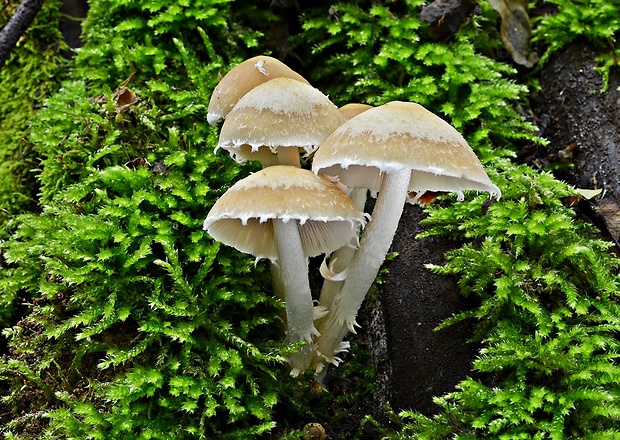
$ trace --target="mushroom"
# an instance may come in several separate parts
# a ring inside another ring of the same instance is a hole
[[[215,239],[246,253],[254,255],[256,259],[267,258],[278,265],[286,304],[287,340],[292,343],[307,342],[306,346],[290,356],[291,375],[297,375],[308,367],[313,352],[312,337],[319,335],[314,325],[315,311],[308,280],[308,258],[332,251],[348,243],[357,232],[358,225],[364,225],[365,217],[338,186],[323,176],[318,176],[308,170],[286,165],[276,165],[257,172],[237,182],[215,203],[204,222],[204,229]]]
[[[287,77],[308,84],[308,82],[299,74],[277,59],[269,56],[262,55],[248,59],[242,62],[229,71],[222,79],[215,88],[211,96],[207,112],[207,120],[209,124],[214,126],[221,120],[226,117],[240,98],[255,87],[266,82],[279,77]]]
[[[320,145],[315,155],[312,168],[314,172],[338,177],[343,184],[350,187],[363,187],[378,192],[376,203],[357,250],[347,270],[347,276],[320,331],[321,335],[316,341],[319,358],[336,365],[341,361],[333,355],[347,347],[342,341],[348,331],[355,332],[357,312],[376,276],[393,240],[408,193],[413,190],[418,197],[428,191],[457,191],[459,200],[463,199],[462,191],[471,189],[488,192],[500,198],[500,189],[491,182],[476,155],[456,129],[418,104],[395,101],[366,111],[342,125]],[[319,372],[324,366],[320,363],[316,367]]]
[[[289,165],[300,166],[299,147],[310,153],[330,134],[346,120],[327,96],[308,84],[288,78],[282,77],[269,81],[254,88],[243,96],[228,114],[221,129],[218,147],[227,150],[239,162],[250,160],[258,160],[266,167],[277,163]]]

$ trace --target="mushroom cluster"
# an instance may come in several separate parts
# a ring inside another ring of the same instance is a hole
[[[465,190],[485,191],[498,198],[501,192],[490,180],[474,152],[455,128],[418,104],[395,101],[376,107],[354,103],[338,108],[323,94],[297,73],[276,59],[266,56],[259,56],[242,62],[225,75],[212,94],[206,119],[214,126],[223,119],[217,149],[224,149],[238,162],[258,160],[264,168],[237,182],[213,205],[204,222],[204,228],[213,238],[244,252],[270,261],[274,293],[286,303],[286,340],[302,347],[288,357],[293,376],[312,368],[320,376],[328,364],[338,365],[342,360],[337,356],[349,347],[344,338],[357,327],[356,315],[389,250],[406,202],[414,203],[427,192],[456,192],[460,201]],[[324,279],[319,299],[311,298],[308,258],[325,255],[320,271]],[[363,213],[368,193],[377,198],[371,215]],[[311,170],[302,168],[301,155],[311,164]]]

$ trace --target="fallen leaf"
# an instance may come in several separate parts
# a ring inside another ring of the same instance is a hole
[[[582,197],[588,199],[592,199],[601,194],[602,193],[602,189],[575,189],[576,192]]]
[[[527,9],[527,4],[525,0],[489,0],[490,4],[501,15],[501,21],[500,34],[505,47],[511,55],[515,63],[528,67],[533,67],[538,60],[537,54],[529,50],[529,44],[531,37],[531,27]]]
[[[128,88],[125,87],[119,90],[115,94],[116,104],[118,108],[124,109],[134,104],[139,100],[136,94]]]

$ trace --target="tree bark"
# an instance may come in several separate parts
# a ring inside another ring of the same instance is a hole
[[[436,413],[440,409],[433,401],[433,397],[443,395],[453,390],[456,385],[468,376],[476,376],[472,369],[472,363],[479,350],[479,346],[469,342],[473,335],[474,322],[464,321],[440,331],[434,331],[437,326],[452,315],[475,307],[474,300],[461,295],[456,278],[433,273],[424,266],[429,263],[440,265],[445,264],[445,252],[455,248],[457,244],[441,237],[415,238],[425,229],[419,223],[426,216],[419,206],[406,205],[391,251],[397,252],[399,257],[385,264],[388,271],[380,288],[385,317],[387,336],[387,353],[390,360],[389,399],[394,409],[413,409],[428,415]]]

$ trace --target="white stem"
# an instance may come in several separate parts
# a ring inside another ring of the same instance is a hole
[[[280,269],[278,265],[275,261],[269,261],[270,271],[271,276],[272,280],[272,286],[273,292],[278,299],[284,303],[285,303],[285,291],[280,273]],[[278,315],[284,325],[284,328],[286,328],[287,317],[286,316],[286,310],[281,310]]]
[[[342,340],[348,331],[355,332],[354,328],[357,324],[355,320],[358,311],[367,293],[372,285],[392,243],[405,203],[411,174],[410,170],[406,169],[390,173],[385,173],[372,215],[360,242],[360,247],[353,257],[349,266],[347,277],[335,298],[326,323],[316,343],[317,349],[324,358],[330,362],[338,363],[333,354],[339,351],[342,346]]]
[[[301,240],[296,220],[285,221],[278,219],[273,219],[273,226],[278,256],[278,269],[281,285],[284,290],[284,297],[286,305],[286,313],[287,327],[286,334],[288,342],[295,343],[303,341],[308,344],[299,351],[291,355],[289,360],[292,367],[291,375],[296,375],[306,370],[310,362],[313,350],[312,337],[319,336],[313,322],[313,303],[308,276],[308,261],[303,253]]]
[[[299,168],[301,167],[300,156],[298,147],[278,147],[277,151],[278,165],[290,165]]]
[[[270,273],[272,280],[272,285],[273,291],[276,297],[282,301],[285,301],[285,296],[284,289],[280,273],[280,269],[278,265],[274,262],[270,260]]]
[[[348,268],[358,245],[359,228],[358,233],[347,246],[341,248],[333,252],[330,257],[331,267],[332,272],[339,273]],[[324,307],[329,311],[336,296],[344,281],[337,281],[325,279],[322,288],[319,299],[319,304]],[[359,209],[363,213],[366,202],[368,189],[364,188],[354,188],[349,196]],[[327,318],[317,321],[316,325],[320,332]]]
[[[298,167],[301,166],[298,148],[282,147],[278,147],[274,163],[270,165],[290,165]],[[270,264],[270,275],[271,273],[273,291],[277,298],[285,302],[285,290],[283,285],[282,276],[280,272],[280,267],[272,261]],[[283,318],[286,323],[286,316]]]

